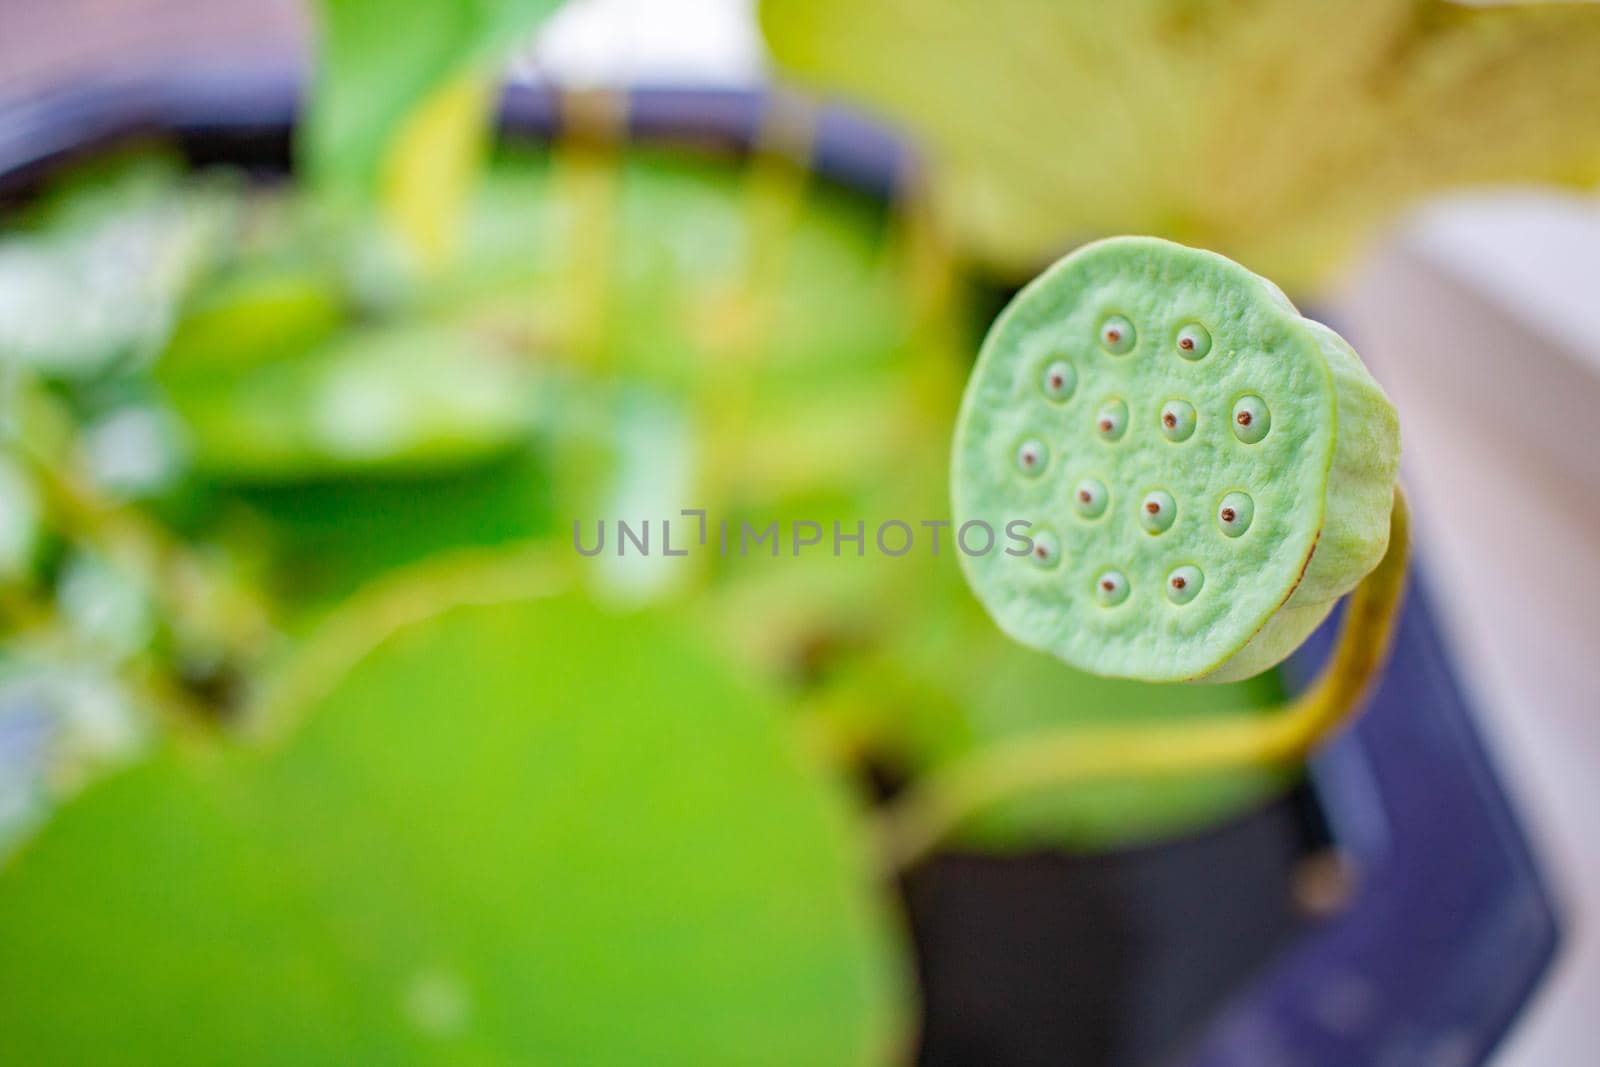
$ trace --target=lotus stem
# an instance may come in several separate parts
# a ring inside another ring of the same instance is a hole
[[[474,73],[444,85],[425,98],[401,126],[380,165],[379,204],[386,223],[402,245],[413,267],[425,275],[437,274],[453,260],[470,197],[487,153],[497,95],[494,81]]]
[[[1043,790],[1136,776],[1182,776],[1255,767],[1276,769],[1297,763],[1355,715],[1388,658],[1403,596],[1409,555],[1409,521],[1403,494],[1396,486],[1387,553],[1350,596],[1336,647],[1318,677],[1302,693],[1272,714],[1231,714],[1176,726],[1167,724],[1098,728],[1072,728],[1000,743],[927,775],[894,800],[880,814],[878,832],[888,869],[899,873],[917,864],[972,818],[1008,800]]]

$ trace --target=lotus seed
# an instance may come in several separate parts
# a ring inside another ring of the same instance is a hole
[[[1096,479],[1085,479],[1076,486],[1074,492],[1074,507],[1083,518],[1097,518],[1105,512],[1110,497],[1104,484]]]
[[[1101,408],[1096,417],[1096,430],[1104,440],[1114,442],[1120,440],[1126,431],[1128,422],[1128,408],[1124,401],[1115,398],[1106,402]]]
[[[1203,572],[1199,568],[1192,565],[1183,565],[1176,568],[1169,574],[1166,584],[1167,597],[1172,603],[1182,605],[1192,602],[1203,586],[1204,580]]]
[[[1111,315],[1103,321],[1100,328],[1100,343],[1107,351],[1116,354],[1125,354],[1133,348],[1135,341],[1135,331],[1132,322],[1122,315]]]
[[[1192,404],[1182,400],[1170,400],[1163,406],[1160,416],[1161,429],[1164,436],[1170,441],[1181,442],[1188,439],[1195,430],[1197,418],[1196,411]]]
[[[1046,466],[1048,456],[1045,446],[1037,440],[1028,440],[1018,448],[1016,460],[1019,469],[1026,475],[1034,477],[1040,474]]]
[[[1035,565],[1043,569],[1052,569],[1060,560],[1060,548],[1059,541],[1054,534],[1047,531],[1036,531],[1031,536],[1033,546],[1030,556]]]
[[[1242,492],[1230,492],[1223,497],[1217,512],[1218,523],[1223,533],[1230,537],[1238,537],[1248,530],[1253,520],[1254,503],[1252,497]]]
[[[1252,445],[1262,440],[1269,431],[1271,423],[1270,413],[1264,401],[1259,396],[1247,395],[1238,400],[1233,407],[1232,422],[1234,435],[1242,442]]]
[[[1152,535],[1163,533],[1171,527],[1176,517],[1176,504],[1171,494],[1164,490],[1154,490],[1144,497],[1139,510],[1139,522],[1146,531]]]
[[[1177,334],[1176,345],[1180,356],[1191,361],[1197,361],[1203,358],[1210,350],[1212,342],[1211,337],[1206,328],[1197,323],[1191,323],[1181,328]]]
[[[1042,382],[1045,395],[1052,401],[1062,402],[1070,398],[1075,390],[1077,382],[1077,373],[1070,363],[1058,360],[1050,364],[1044,371]]]
[[[1101,573],[1096,580],[1095,589],[1096,598],[1101,605],[1108,607],[1120,604],[1127,599],[1130,590],[1128,580],[1120,571],[1108,570]]]

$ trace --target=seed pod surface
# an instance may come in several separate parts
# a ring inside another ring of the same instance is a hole
[[[1114,238],[1083,247],[1051,267],[1017,296],[991,329],[966,389],[954,441],[952,488],[955,523],[1026,520],[1059,558],[1053,567],[1001,552],[961,557],[968,581],[1001,628],[1021,642],[1095,673],[1157,681],[1235,679],[1267,669],[1291,652],[1383,555],[1400,446],[1396,411],[1347,344],[1330,329],[1301,316],[1273,284],[1219,255],[1152,238]],[[1051,457],[1042,475],[1019,470],[1017,456],[1025,445]],[[1075,387],[1066,399],[1041,384],[1071,374]],[[1170,578],[1181,568],[1187,579],[1174,596]],[[1084,486],[1097,487],[1093,508],[1081,499]]]

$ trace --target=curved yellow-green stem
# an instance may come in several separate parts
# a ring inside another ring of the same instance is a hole
[[[914,864],[973,816],[1006,799],[1042,789],[1115,778],[1161,775],[1185,775],[1246,767],[1274,767],[1296,762],[1353,715],[1386,659],[1398,617],[1409,556],[1408,512],[1397,486],[1387,553],[1351,595],[1335,650],[1317,680],[1273,715],[1226,716],[1191,723],[1068,729],[997,744],[921,779],[883,810],[878,830],[890,869],[902,870]]]
[[[448,264],[453,255],[472,188],[481,171],[487,153],[496,95],[493,79],[473,73],[439,87],[413,110],[395,135],[380,165],[378,198],[383,217],[416,268],[423,274],[434,274]]]

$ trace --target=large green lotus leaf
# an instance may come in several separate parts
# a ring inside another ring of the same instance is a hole
[[[799,755],[782,720],[658,619],[611,616],[570,595],[431,610],[439,591],[415,582],[331,622],[283,691],[309,709],[285,740],[263,749],[176,743],[153,761],[101,783],[56,817],[0,874],[0,1060],[9,1063],[310,1064],[314,1063],[861,1064],[881,1061],[902,1025],[897,947],[876,896],[862,841],[837,790]],[[509,587],[489,574],[455,596],[505,597]]]
[[[781,67],[803,80],[856,98],[903,122],[924,140],[937,169],[939,206],[969,251],[1020,280],[1079,241],[1115,233],[1148,233],[1220,251],[1296,292],[1320,282],[1381,222],[1426,193],[1451,186],[1542,180],[1587,185],[1600,181],[1600,7],[1590,4],[1471,7],[1435,0],[1285,0],[1214,4],[1185,0],[992,0],[931,0],[913,7],[894,0],[762,0],[765,35]]]

